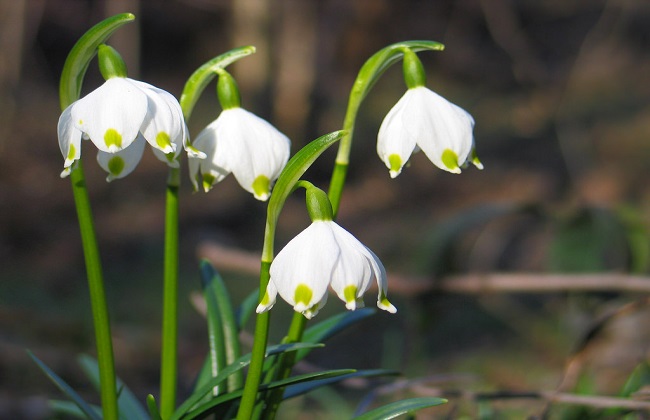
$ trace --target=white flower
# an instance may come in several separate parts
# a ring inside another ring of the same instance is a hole
[[[460,167],[469,159],[481,170],[482,164],[473,154],[473,131],[474,121],[470,114],[424,86],[410,88],[389,112],[383,121],[378,134],[377,152],[390,171],[392,179],[399,174],[413,152],[422,150],[433,164],[444,170],[454,173],[461,173]]]
[[[319,220],[314,222],[286,245],[273,261],[270,268],[270,278],[264,298],[257,308],[258,313],[268,310],[275,304],[277,293],[298,312],[309,318],[313,317],[326,302],[328,285],[333,289],[350,311],[363,306],[362,297],[374,278],[377,282],[379,290],[377,304],[379,308],[395,313],[397,309],[387,300],[387,282],[385,269],[377,256],[347,231],[331,220]]]
[[[121,178],[132,172],[140,160],[147,141],[153,148],[154,154],[162,161],[173,167],[179,167],[177,158],[183,146],[187,146],[188,134],[179,102],[169,93],[146,83],[123,77],[111,77],[101,86],[83,98],[76,101],[65,109],[60,117],[58,124],[59,145],[65,160],[62,178],[70,173],[73,163],[81,157],[81,139],[90,139],[99,150],[98,162],[109,174],[107,180]]]
[[[269,123],[240,107],[233,107],[225,110],[195,138],[193,146],[207,154],[207,159],[189,159],[190,178],[196,190],[200,181],[206,192],[232,172],[242,188],[254,194],[255,198],[263,201],[268,199],[272,183],[277,179],[288,160],[290,152],[290,140]]]

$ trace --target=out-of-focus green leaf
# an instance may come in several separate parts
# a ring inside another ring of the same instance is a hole
[[[49,400],[48,405],[51,411],[56,414],[63,415],[86,420],[88,418],[84,412],[80,409],[76,403],[70,401],[56,400]],[[101,419],[102,413],[101,407],[94,405],[89,405],[97,414]]]
[[[282,380],[260,385],[259,391],[264,391],[274,389],[280,387],[286,387],[291,385],[309,381],[315,381],[349,374],[355,372],[353,369],[345,369],[341,370],[332,370],[295,376]],[[230,401],[240,398],[243,392],[241,389],[227,394],[221,395],[198,407],[181,418],[184,420],[202,418],[208,414],[213,414],[222,407],[219,406]]]
[[[354,418],[357,420],[385,420],[392,419],[404,414],[411,414],[419,410],[447,403],[447,400],[442,398],[432,398],[423,397],[421,398],[413,398],[395,402],[372,410]]]
[[[632,373],[624,385],[619,396],[624,397],[630,397],[634,393],[640,390],[642,387],[650,385],[650,364],[644,361],[637,366]]]
[[[400,374],[400,372],[394,370],[380,369],[375,369],[373,370],[363,370],[357,371],[344,375],[333,377],[292,385],[287,387],[284,392],[283,399],[287,399],[302,395],[315,389],[328,385],[352,378],[363,377],[386,376],[395,376]]]
[[[259,289],[257,288],[247,296],[241,304],[236,313],[238,329],[243,330],[248,321],[258,305],[259,301]]]
[[[211,392],[214,386],[219,384],[232,374],[248,365],[250,362],[251,355],[248,354],[241,357],[233,363],[226,367],[213,378],[201,387],[195,390],[192,394],[184,403],[179,406],[172,416],[170,420],[177,420],[183,417],[186,413],[200,402],[205,396]],[[306,348],[311,348],[322,347],[322,344],[306,343],[295,343],[291,344],[284,344],[268,347],[266,356],[291,351],[295,351]],[[231,395],[231,393],[223,395]]]
[[[613,213],[605,209],[591,208],[585,208],[575,215],[558,223],[555,230],[555,235],[550,245],[548,265],[551,271],[560,272],[593,272],[627,268],[628,260],[628,250],[626,242],[625,233],[621,224]]]
[[[118,408],[120,413],[120,417],[125,419],[142,420],[149,420],[146,410],[127,386],[119,378],[115,378],[118,390]],[[83,354],[78,357],[78,362],[83,371],[96,390],[100,391],[100,383],[99,368],[96,360],[88,355]]]
[[[68,384],[39,359],[30,351],[26,351],[29,356],[50,379],[81,411],[88,419],[95,420],[101,420],[101,415],[97,414],[94,409],[79,396]]]
[[[372,308],[361,308],[354,311],[347,311],[328,318],[306,329],[304,333],[301,341],[309,343],[322,343],[334,335],[352,325],[368,317],[377,311]],[[300,360],[306,356],[312,349],[304,349],[296,352],[296,360]]]
[[[639,210],[628,206],[628,207],[619,208],[616,213],[625,231],[630,256],[629,266],[629,270],[634,273],[643,273],[647,272],[650,265],[650,233],[644,221],[643,216]]]
[[[442,275],[451,270],[452,250],[464,233],[470,230],[493,220],[513,213],[535,211],[533,208],[508,203],[488,204],[475,207],[457,214],[452,217],[437,223],[433,230],[428,232],[420,251],[415,254],[415,265],[420,266],[422,271],[437,276]]]

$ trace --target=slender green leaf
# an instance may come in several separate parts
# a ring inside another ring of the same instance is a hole
[[[255,47],[251,46],[246,46],[233,49],[210,60],[197,69],[189,78],[184,87],[180,100],[181,107],[186,120],[189,120],[194,107],[200,96],[205,88],[215,77],[219,69],[223,69],[232,63],[242,58],[255,53]]]
[[[116,381],[119,392],[118,399],[118,407],[121,418],[139,420],[149,420],[146,410],[127,386],[118,377]],[[78,362],[86,375],[96,390],[100,391],[100,383],[99,368],[96,360],[90,356],[81,354],[78,358]]]
[[[130,13],[124,13],[106,19],[94,26],[89,30],[79,39],[70,52],[65,62],[61,76],[59,90],[61,108],[64,109],[79,98],[84,77],[90,62],[96,53],[97,47],[108,39],[112,34],[116,30],[123,25],[134,20],[135,16]]]
[[[442,398],[423,397],[421,398],[415,398],[399,401],[374,409],[355,418],[357,420],[385,420],[392,419],[404,414],[411,414],[419,410],[447,403],[447,400]]]
[[[170,420],[178,420],[189,410],[202,400],[208,394],[212,391],[213,387],[222,382],[232,374],[248,365],[250,362],[251,355],[248,354],[241,357],[233,363],[226,367],[213,378],[201,387],[195,390],[191,396],[182,404],[177,409],[172,416]],[[322,347],[322,344],[306,343],[294,343],[292,344],[285,344],[267,347],[266,356],[291,351],[295,351],[306,348],[311,348]],[[231,393],[224,395],[231,395]]]
[[[400,374],[400,372],[394,370],[378,369],[372,370],[363,370],[357,371],[344,375],[317,380],[288,386],[285,390],[283,397],[284,400],[299,396],[318,388],[343,381],[348,379],[362,377],[387,376],[395,376]]]
[[[30,351],[26,352],[39,367],[50,379],[71,401],[75,403],[80,410],[85,414],[88,419],[97,420],[101,420],[101,415],[98,415],[92,407],[78,394],[61,378]]]
[[[239,330],[243,330],[246,324],[255,310],[259,302],[259,289],[257,288],[247,296],[241,304],[237,311],[236,318],[237,316],[237,323]]]
[[[48,400],[48,406],[52,412],[58,414],[86,420],[88,417],[74,402],[61,400]],[[102,413],[101,407],[94,405],[89,405],[97,414],[101,419]]]
[[[225,357],[225,364],[228,365],[232,363],[240,356],[239,333],[236,318],[231,302],[229,293],[222,278],[207,260],[202,260],[200,263],[202,283],[205,297],[208,307],[208,314],[217,311],[218,317],[212,317],[212,323],[217,322],[217,327],[221,328],[222,332],[223,344],[219,346]],[[243,383],[243,376],[240,372],[229,377],[228,382],[229,389],[237,389],[241,387]]]
[[[262,391],[283,387],[308,381],[313,381],[345,375],[355,372],[353,369],[344,369],[340,370],[334,370],[307,374],[295,376],[282,380],[260,385],[259,390]],[[189,420],[199,418],[212,413],[222,404],[240,398],[244,390],[240,390],[219,396],[204,404],[198,407],[194,410],[183,417],[183,420]]]
[[[374,314],[376,310],[372,308],[361,308],[354,311],[346,311],[326,319],[306,329],[303,335],[301,342],[316,343],[320,343],[324,342],[331,337],[350,326]],[[296,352],[296,360],[301,360],[310,352],[309,348]]]
[[[265,241],[262,256],[262,261],[270,262],[273,258],[273,245],[275,226],[281,210],[288,196],[294,189],[296,184],[307,170],[320,155],[330,146],[341,138],[346,133],[342,131],[337,131],[322,136],[311,142],[301,149],[290,159],[280,175],[274,186],[272,194],[268,204]]]
[[[158,406],[153,395],[149,394],[146,399],[147,406],[150,414],[151,420],[162,420],[162,418],[159,411]]]

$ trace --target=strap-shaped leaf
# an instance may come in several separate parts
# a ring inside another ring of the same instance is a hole
[[[170,420],[177,420],[181,418],[191,409],[195,406],[208,394],[212,391],[213,387],[217,385],[226,379],[232,374],[241,369],[247,366],[250,362],[251,355],[248,354],[241,357],[233,363],[226,367],[213,378],[201,387],[195,390],[191,396],[175,411]],[[268,347],[266,356],[291,351],[295,351],[306,348],[311,348],[322,347],[322,344],[302,343],[295,343],[291,344],[285,344]],[[242,391],[237,391],[240,396]],[[224,395],[231,395],[231,393]]]
[[[26,351],[28,355],[58,388],[86,415],[88,419],[95,420],[101,420],[101,416],[71,387],[61,378],[30,351]]]
[[[254,46],[245,46],[243,47],[235,48],[212,59],[202,65],[189,77],[184,87],[180,100],[181,107],[186,120],[189,120],[194,107],[200,96],[205,88],[215,77],[219,69],[223,69],[232,63],[242,58],[255,53],[256,50]]]
[[[284,400],[305,394],[306,393],[318,388],[352,378],[382,376],[395,376],[400,374],[400,372],[394,370],[380,369],[375,369],[373,370],[363,370],[357,371],[344,375],[317,380],[288,386],[285,390],[283,397]]]
[[[87,420],[88,418],[74,402],[61,400],[48,400],[47,404],[52,412],[60,415],[67,416],[80,419]],[[102,411],[101,407],[94,405],[89,405],[101,418]]]
[[[119,378],[116,378],[117,388],[119,393],[118,398],[118,408],[120,413],[120,417],[131,420],[150,420],[145,409],[132,392]],[[100,391],[100,383],[99,368],[96,360],[88,355],[79,355],[78,362],[95,389]]]
[[[426,397],[403,400],[388,404],[384,406],[374,409],[355,418],[357,420],[385,420],[392,419],[404,414],[411,414],[419,410],[447,403],[447,400],[442,398]]]
[[[79,98],[84,77],[90,62],[96,53],[98,46],[106,41],[112,34],[117,29],[123,25],[134,20],[135,16],[130,13],[124,13],[106,19],[94,26],[89,30],[79,39],[70,52],[65,62],[61,76],[59,90],[61,108],[64,109]]]
[[[248,321],[258,305],[259,301],[259,290],[260,289],[256,288],[243,300],[236,313],[238,329],[242,330]]]
[[[295,376],[282,380],[276,381],[266,384],[262,384],[259,388],[260,391],[264,391],[310,381],[314,381],[351,374],[356,371],[352,369],[341,369],[307,374]],[[184,420],[189,420],[203,417],[207,414],[212,413],[220,405],[233,400],[240,398],[244,391],[240,390],[216,397],[207,403],[200,406],[182,418]]]
[[[341,138],[346,133],[342,131],[337,131],[322,136],[311,142],[296,153],[288,162],[275,184],[267,209],[267,222],[264,248],[262,254],[262,261],[269,262],[273,260],[273,245],[275,226],[281,210],[289,194],[293,191],[296,184],[307,170],[322,153],[330,146]]]
[[[202,285],[207,306],[208,322],[210,341],[211,377],[215,376],[221,368],[234,362],[240,355],[239,332],[234,311],[231,303],[229,294],[222,277],[207,260],[201,260],[200,265]],[[243,376],[240,371],[229,377],[227,389],[235,390],[241,387],[243,382]]]
[[[376,310],[372,308],[361,308],[354,311],[347,311],[331,317],[312,326],[305,330],[301,341],[311,343],[322,343],[334,335],[350,326],[374,314]],[[304,349],[296,352],[296,360],[300,360],[306,356],[312,349]]]

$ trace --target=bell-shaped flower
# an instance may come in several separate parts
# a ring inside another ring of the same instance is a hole
[[[469,160],[480,169],[484,168],[474,153],[473,125],[475,120],[466,111],[425,87],[426,75],[420,61],[414,52],[407,49],[404,53],[404,77],[408,90],[384,118],[378,134],[377,152],[388,168],[392,178],[398,176],[409,159],[412,153],[422,150],[432,163],[444,170],[454,173],[461,173],[461,168]]]
[[[311,319],[326,302],[329,285],[350,311],[363,306],[362,297],[374,279],[377,283],[379,288],[377,304],[379,308],[395,313],[397,309],[387,300],[387,281],[385,269],[378,257],[351,234],[331,220],[317,220],[294,238],[281,250],[273,261],[270,268],[270,278],[264,298],[257,308],[258,313],[268,310],[275,304],[277,293],[298,312]]]
[[[193,146],[207,155],[206,159],[189,159],[190,178],[196,190],[200,181],[206,192],[232,172],[242,188],[250,192],[259,200],[265,201],[269,197],[272,184],[277,178],[289,159],[290,149],[290,140],[267,121],[240,107],[236,107],[223,110],[218,118],[207,126],[193,141]]]
[[[69,174],[75,161],[81,157],[81,147],[82,139],[88,139],[99,149],[98,160],[100,164],[109,174],[107,180],[121,178],[132,172],[140,160],[146,143],[150,143],[157,158],[173,167],[179,167],[178,157],[183,147],[189,142],[188,133],[179,103],[171,94],[149,84],[118,75],[109,75],[104,84],[84,97],[76,101],[65,109],[59,119],[58,126],[59,145],[65,160],[62,177]],[[105,55],[118,54],[108,46],[101,46],[99,50],[100,64]]]
[[[454,173],[461,173],[460,167],[469,159],[481,170],[482,166],[473,152],[474,144],[472,131],[475,122],[470,114],[424,86],[419,86],[408,90],[384,118],[378,134],[377,152],[388,168],[393,179],[399,174],[413,152],[422,150],[432,163],[444,170]]]

